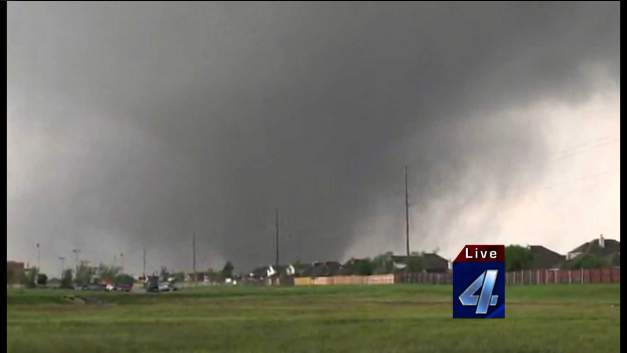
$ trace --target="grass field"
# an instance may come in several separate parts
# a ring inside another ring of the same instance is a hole
[[[9,352],[116,352],[378,352],[565,352],[619,352],[619,338],[620,312],[619,285],[563,285],[507,287],[506,319],[480,320],[452,320],[451,287],[431,285],[383,285],[376,286],[284,287],[244,287],[192,289],[173,293],[153,294],[93,293],[97,303],[77,304],[63,299],[64,295],[77,293],[58,290],[7,290],[7,348]]]

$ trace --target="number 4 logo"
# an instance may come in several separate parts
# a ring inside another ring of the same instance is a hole
[[[471,283],[458,298],[463,306],[476,306],[476,314],[486,314],[489,306],[496,306],[498,299],[498,295],[492,295],[498,272],[498,270],[486,270]],[[476,295],[476,292],[481,289],[480,295]]]

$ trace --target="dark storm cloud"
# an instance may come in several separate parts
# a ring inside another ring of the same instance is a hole
[[[510,184],[533,183],[516,173],[531,161],[540,175],[546,139],[537,119],[515,120],[500,118],[501,113],[547,99],[576,104],[592,93],[597,70],[618,82],[619,18],[617,3],[541,4],[385,4],[381,3],[319,4],[181,4],[10,4],[8,16],[8,84],[10,148],[9,155],[9,229],[15,238],[41,239],[60,251],[71,246],[89,248],[106,257],[111,243],[136,251],[144,246],[161,255],[164,263],[189,268],[189,242],[195,230],[203,247],[247,270],[250,266],[273,261],[273,208],[281,208],[284,259],[339,259],[353,243],[365,240],[355,227],[382,212],[398,217],[399,224],[380,235],[394,248],[403,248],[403,165],[410,165],[414,248],[429,247],[428,240],[444,231],[422,226],[421,211],[446,194],[451,201],[439,206],[454,216],[455,212],[487,195],[506,193]],[[13,164],[26,171],[19,179],[11,176]]]

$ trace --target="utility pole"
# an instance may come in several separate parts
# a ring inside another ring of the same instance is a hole
[[[196,281],[196,250],[195,231],[193,234],[193,267],[194,281]]]
[[[60,277],[62,280],[63,276],[65,259],[65,257],[58,257],[58,258],[61,262],[61,275]]]
[[[36,243],[37,253],[37,267],[39,271],[41,271],[40,262],[40,244],[38,243]]]
[[[73,249],[72,251],[75,255],[75,267],[78,268],[79,262],[79,257],[80,249]]]
[[[121,272],[125,271],[124,270],[124,255],[122,251],[120,254],[121,268]]]
[[[146,275],[146,250],[144,246],[143,251],[143,276],[145,279]]]
[[[275,235],[275,264],[278,271],[279,261],[279,211],[277,207],[275,210],[275,226],[276,230]]]
[[[408,199],[408,187],[407,166],[405,166],[405,198],[406,228],[406,248],[407,256],[410,256],[409,233],[409,219],[408,210],[409,206]]]

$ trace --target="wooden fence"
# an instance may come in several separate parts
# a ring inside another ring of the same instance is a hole
[[[589,269],[568,270],[554,269],[524,270],[522,271],[508,272],[506,276],[506,284],[511,285],[524,285],[547,284],[566,284],[599,283],[620,283],[620,267],[613,267],[611,268]]]
[[[429,284],[452,284],[452,271],[442,273],[399,273],[395,274],[395,283],[406,283]]]
[[[513,285],[561,284],[602,283],[620,283],[620,267],[614,267],[612,268],[571,270],[551,269],[527,270],[522,271],[510,272],[506,273],[506,285]],[[385,284],[403,283],[428,284],[452,284],[452,271],[443,273],[404,273],[364,276],[339,276],[317,277],[295,277],[292,284],[298,286],[309,285],[348,285]]]
[[[294,278],[293,284],[297,286],[310,285],[366,285],[389,284],[395,284],[395,278],[394,274],[384,274],[382,275],[358,276],[357,275],[343,276],[308,277],[298,277]]]

